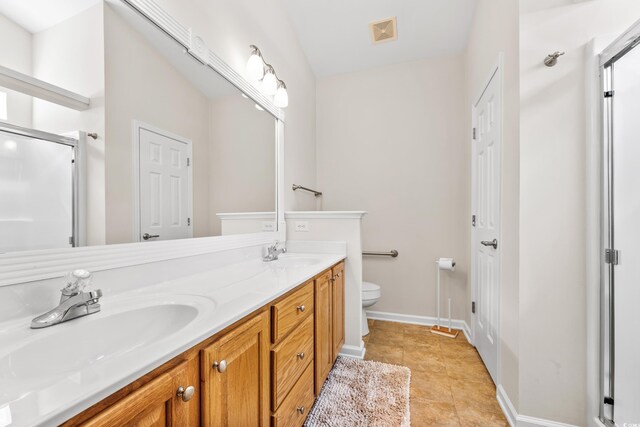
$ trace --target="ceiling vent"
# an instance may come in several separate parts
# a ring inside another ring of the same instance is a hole
[[[396,40],[397,38],[397,32],[396,17],[392,17],[384,20],[370,23],[371,34],[373,43],[376,44],[384,42]]]

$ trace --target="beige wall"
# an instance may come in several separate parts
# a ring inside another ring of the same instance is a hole
[[[0,14],[0,65],[7,67],[30,76],[32,72],[32,35],[22,27]],[[26,127],[32,127],[32,100],[30,96],[15,91],[0,87],[1,91],[7,93],[7,121],[14,124]]]
[[[362,226],[363,250],[398,250],[401,255],[397,259],[365,257],[363,263],[363,280],[375,282],[382,287],[382,298],[372,310],[411,315],[436,316],[436,273],[435,260],[440,257],[455,257],[458,263],[455,273],[443,275],[452,292],[454,319],[468,319],[467,283],[468,265],[468,242],[469,164],[465,125],[464,56],[459,55],[439,59],[418,61],[321,79],[317,86],[317,130],[318,186],[324,193],[322,205],[324,210],[367,210]]]
[[[540,7],[537,0],[521,0],[522,13],[520,18],[521,156],[520,310],[520,413],[578,425],[586,424],[586,299],[585,217],[586,195],[586,116],[585,48],[592,39],[600,36],[619,35],[640,17],[640,3],[635,0],[599,0],[576,4],[571,2],[555,7]],[[541,63],[545,56],[557,50],[566,51],[554,68],[547,68]],[[540,209],[547,205],[554,209]]]
[[[315,139],[315,116],[316,102],[315,77],[308,63],[280,0],[231,0],[158,0],[157,2],[184,25],[190,27],[205,40],[208,46],[234,69],[243,75],[250,53],[249,44],[257,44],[267,59],[275,68],[279,77],[286,82],[290,100],[289,107],[284,110],[286,115],[285,136],[285,210],[304,210],[315,209],[315,198],[303,192],[291,192],[291,185],[295,183],[313,188],[316,184]]]
[[[156,51],[147,44],[146,40],[126,23],[108,5],[104,7],[105,29],[105,55],[107,59],[105,68],[106,100],[106,197],[106,229],[107,243],[125,243],[133,241],[133,203],[133,120],[137,120],[191,140],[193,153],[193,205],[194,237],[209,235],[208,141],[209,107],[208,99],[189,82]]]
[[[209,198],[210,206],[209,211],[210,231],[212,235],[221,235],[221,222],[215,213],[262,212],[275,212],[276,171],[275,132],[276,121],[269,113],[256,109],[253,102],[237,94],[210,103]]]
[[[491,70],[496,63],[500,52],[504,53],[504,82],[502,168],[501,248],[500,335],[500,360],[501,364],[498,377],[514,405],[518,406],[518,366],[519,340],[518,336],[519,264],[519,204],[520,200],[519,183],[519,92],[518,26],[519,14],[518,2],[511,0],[479,0],[477,4],[466,55],[467,89],[466,115],[467,119],[466,129],[470,129],[470,116],[471,106],[489,79]]]
[[[60,134],[76,131],[95,132],[98,136],[97,141],[87,137],[85,166],[86,174],[86,213],[87,245],[99,245],[105,243],[105,180],[104,157],[105,138],[104,109],[105,91],[104,69],[103,4],[98,4],[72,17],[32,36],[32,76],[91,98],[91,107],[85,111],[78,111],[33,97],[33,119],[32,124],[34,128]]]

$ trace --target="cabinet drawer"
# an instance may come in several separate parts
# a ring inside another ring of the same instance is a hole
[[[299,427],[303,425],[314,402],[314,391],[313,368],[313,364],[309,364],[302,375],[278,410],[273,416],[273,427]]]
[[[309,315],[300,326],[299,326],[277,346],[272,351],[272,410],[277,409],[288,394],[306,367],[313,361],[314,355],[314,319],[313,315]]]
[[[291,331],[314,310],[313,291],[313,281],[310,281],[299,289],[287,297],[271,307],[272,323],[272,342],[275,343],[284,337]]]

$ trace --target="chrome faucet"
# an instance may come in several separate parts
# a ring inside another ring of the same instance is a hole
[[[277,241],[272,245],[267,248],[267,255],[263,257],[263,261],[265,262],[269,262],[277,260],[279,255],[286,252],[286,247],[278,248],[279,242]]]
[[[80,317],[99,312],[101,308],[98,300],[102,297],[102,291],[99,289],[92,291],[85,292],[84,288],[90,284],[92,277],[91,273],[85,270],[74,270],[66,276],[67,285],[61,291],[60,303],[57,307],[33,319],[31,323],[31,328],[36,329],[48,327]]]

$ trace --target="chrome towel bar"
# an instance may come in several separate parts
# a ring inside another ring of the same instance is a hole
[[[292,189],[293,191],[300,190],[298,189],[303,190],[313,193],[317,197],[322,196],[322,192],[316,191],[300,185],[293,184]]]
[[[392,250],[388,252],[374,252],[366,251],[362,252],[363,256],[385,256],[394,257],[392,258],[398,257],[398,253],[399,254],[397,250]]]

